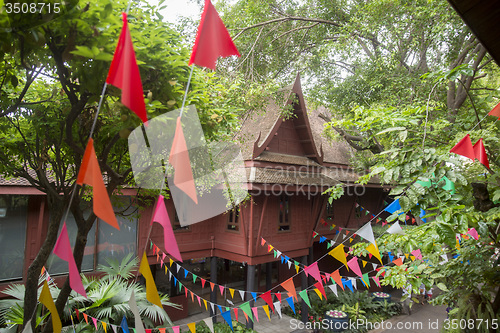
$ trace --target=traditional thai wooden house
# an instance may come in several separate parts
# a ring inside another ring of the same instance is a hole
[[[359,177],[350,166],[351,150],[346,143],[329,141],[323,133],[324,121],[317,116],[326,109],[308,110],[302,93],[299,76],[294,84],[281,91],[281,102],[271,101],[266,109],[249,112],[238,135],[245,163],[249,198],[236,209],[202,222],[185,227],[179,225],[172,201],[167,200],[166,204],[183,259],[182,266],[201,277],[224,286],[252,291],[263,291],[295,274],[295,270],[284,265],[260,242],[263,238],[288,257],[305,264],[325,253],[325,248],[315,243],[311,233],[315,231],[326,237],[334,238],[336,232],[330,225],[355,230],[371,219],[360,212],[356,203],[371,211],[379,211],[386,194],[381,186],[375,183],[359,186],[354,183]],[[7,214],[0,218],[0,236],[9,240],[0,242],[0,266],[7,266],[12,262],[17,262],[15,271],[0,276],[1,285],[22,280],[29,264],[34,259],[46,230],[49,214],[44,195],[23,182],[0,179],[0,196],[7,206]],[[138,217],[120,218],[121,231],[110,230],[105,223],[98,223],[91,233],[82,271],[91,273],[109,257],[122,257],[129,252],[140,254],[146,248],[159,291],[170,293],[173,301],[185,305],[183,311],[170,313],[176,319],[200,310],[198,304],[192,304],[169,280],[165,271],[158,263],[156,255],[150,245],[150,240],[163,249],[163,230],[158,224],[150,224],[153,212],[153,205],[142,208]],[[219,304],[224,303],[219,294],[177,275],[180,281],[200,296]],[[345,194],[330,205],[324,191],[338,184],[345,185]],[[327,271],[332,271],[335,263],[326,259],[319,264]],[[122,192],[122,201],[134,197],[134,190]],[[52,274],[64,273],[53,263]],[[68,226],[71,239],[70,220]]]

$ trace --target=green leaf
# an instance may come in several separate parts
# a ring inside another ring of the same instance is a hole
[[[375,134],[378,135],[389,132],[394,131],[402,131],[406,130],[406,127],[392,127],[381,131]]]
[[[84,57],[89,58],[93,58],[94,56],[93,51],[92,53],[91,49],[86,46],[76,46],[76,50],[70,52],[75,55]]]
[[[448,290],[448,289],[445,284],[441,282],[442,283],[438,283],[437,286],[440,290],[447,292]]]

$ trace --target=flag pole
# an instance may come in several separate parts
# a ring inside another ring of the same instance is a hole
[[[187,96],[190,84],[194,69],[195,66],[193,65],[192,64],[191,69],[184,95],[182,104],[181,109],[179,116],[180,117],[182,117]]]

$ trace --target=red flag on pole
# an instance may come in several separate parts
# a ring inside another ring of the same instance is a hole
[[[453,153],[467,157],[473,160],[474,160],[475,156],[474,150],[469,134],[467,134],[464,138],[459,141],[449,152]]]
[[[93,140],[91,137],[86,147],[77,180],[77,185],[83,185],[84,183],[93,187],[93,210],[96,215],[105,222],[119,230],[120,229],[113,210],[106,188],[103,181],[101,172],[94,148],[93,144]]]
[[[475,143],[473,147],[475,155],[475,158],[479,160],[479,162],[486,166],[488,169],[489,167],[489,163],[484,145],[483,143],[483,139],[481,138]]]
[[[72,289],[86,298],[87,296],[85,289],[83,286],[81,278],[74,258],[69,239],[67,231],[66,222],[64,222],[61,232],[57,240],[53,250],[53,253],[63,260],[68,261],[69,281],[70,285],[71,289]]]
[[[488,114],[489,115],[494,116],[500,118],[500,103],[496,105]]]
[[[205,0],[205,4],[197,34],[194,46],[193,47],[189,65],[194,64],[215,70],[216,66],[217,57],[227,57],[233,55],[240,56],[240,55],[224,24],[210,0]]]
[[[176,128],[169,159],[169,161],[175,171],[174,178],[174,184],[185,193],[197,204],[198,203],[195,185],[188,151],[181,123],[181,118],[180,115],[177,119]]]
[[[106,82],[122,90],[121,102],[138,116],[143,122],[147,122],[147,115],[145,106],[143,89],[139,69],[137,63],[131,37],[128,27],[127,14],[123,12],[123,26],[110,68],[107,77]]]

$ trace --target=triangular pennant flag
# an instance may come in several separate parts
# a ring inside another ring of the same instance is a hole
[[[105,332],[106,333],[107,333],[107,323],[103,321],[101,321],[101,323]]]
[[[297,275],[300,269],[299,265],[295,265],[295,268]]]
[[[322,236],[320,236],[320,240],[319,243],[322,243],[326,241],[328,239],[326,237]]]
[[[370,242],[370,243],[375,244],[375,240],[372,228],[370,222],[369,222],[355,232],[356,234],[360,236],[364,239]]]
[[[289,296],[291,297],[286,298],[286,300],[290,307],[294,313],[295,315],[296,311],[295,313],[295,308],[293,300],[293,297]]]
[[[330,284],[332,285],[328,285],[328,286],[334,294],[338,297],[337,286],[336,284]]]
[[[376,269],[378,265],[374,263],[372,263],[373,270],[375,270]]]
[[[266,242],[264,238],[261,238],[261,246],[263,246],[267,243]]]
[[[69,282],[71,289],[72,289],[86,298],[88,297],[83,286],[80,274],[77,267],[73,254],[70,243],[69,237],[67,231],[66,222],[64,222],[59,236],[54,247],[53,252],[56,255],[61,259],[68,262],[69,276]]]
[[[58,333],[60,333],[62,328],[62,324],[58,313],[52,297],[50,291],[50,290],[46,280],[45,282],[44,280],[42,290],[39,297],[39,301],[48,309],[51,314],[53,332]]]
[[[299,295],[303,301],[307,304],[310,309],[311,307],[311,306],[307,291],[308,290],[301,290],[303,291],[299,292]]]
[[[129,329],[125,315],[124,315],[121,322],[121,327],[124,333],[128,333],[130,332]]]
[[[231,330],[234,330],[233,327],[232,323],[231,312],[228,310],[229,311],[221,312],[221,314],[224,319],[228,324],[230,326]],[[193,333],[195,333],[194,331]]]
[[[323,295],[326,299],[326,294],[324,290],[323,285],[319,282],[318,282],[313,285],[316,287],[315,291],[318,290],[320,294],[317,296],[319,296],[321,300],[322,299],[321,295]]]
[[[93,210],[96,216],[97,216],[102,220],[117,229],[120,229],[115,215],[105,186],[103,180],[101,172],[93,144],[93,139],[90,138],[86,147],[76,182],[80,185],[86,184],[92,186],[93,196]]]
[[[278,292],[276,293],[275,294],[275,295],[279,301],[280,303],[282,299],[281,294],[282,293]]]
[[[149,265],[146,254],[144,251],[139,270],[139,272],[142,274],[146,281],[146,296],[149,301],[154,304],[163,309],[163,308],[152,274]]]
[[[111,324],[111,326],[113,330],[114,333],[118,333],[118,326],[116,325]],[[164,333],[166,332],[162,332],[161,331],[159,332]],[[124,333],[126,332],[124,331],[123,331]]]
[[[290,269],[292,264],[291,260],[290,262],[289,260],[287,263],[288,267],[288,269]]]
[[[366,249],[368,252],[378,259],[381,264],[382,264],[382,262],[380,254],[377,246],[376,243],[371,243]]]
[[[214,329],[213,325],[212,318],[207,318],[203,319],[205,323],[209,328],[211,332],[212,333],[214,333]]]
[[[295,286],[293,282],[293,277],[281,283],[281,285],[288,293],[291,296],[296,300],[298,300],[297,297]]]
[[[232,299],[233,297],[234,299],[234,295],[235,289],[229,288],[230,294]]]
[[[242,301],[246,300],[244,299],[245,297],[245,291],[241,290],[238,290],[239,293]]]
[[[403,262],[401,258],[398,258],[392,261],[395,265],[400,266],[404,263]]]
[[[368,289],[370,286],[370,285],[368,273],[364,273],[362,276],[362,281]]]
[[[481,137],[473,146],[475,157],[481,163],[488,168],[489,168],[489,163],[485,148],[483,143],[483,139]]]
[[[31,325],[31,318],[26,324],[24,329],[23,329],[22,333],[33,333]]]
[[[180,333],[180,327],[178,326],[173,326],[172,328],[174,332],[175,333]]]
[[[98,328],[97,323],[97,318],[91,317],[94,325],[97,331]]]
[[[179,116],[177,120],[174,138],[172,143],[172,147],[170,152],[169,161],[175,171],[173,183],[197,204],[198,202],[191,164],[181,122],[181,117]]]
[[[84,318],[87,324],[88,324],[88,317],[86,313],[83,313]]]
[[[215,290],[214,289],[215,284],[213,282],[209,282],[210,284],[211,291]]]
[[[468,234],[476,240],[480,239],[479,238],[479,236],[475,228],[471,228],[468,230]]]
[[[467,134],[464,138],[459,141],[449,152],[464,156],[473,160],[474,160],[475,156],[474,149],[469,134]]]
[[[343,285],[348,287],[351,291],[351,292],[355,291],[353,289],[352,281],[347,279],[347,280],[342,279],[342,281]]]
[[[191,333],[196,333],[196,323],[194,322],[190,323],[187,324],[187,325]]]
[[[358,258],[356,257],[354,257],[347,262],[349,268],[357,275],[361,277],[362,275],[358,262]]]
[[[192,51],[191,57],[189,61],[189,65],[194,64],[212,69],[216,69],[216,61],[218,57],[227,57],[233,55],[240,56],[240,55],[229,34],[224,24],[210,0],[205,0],[205,4],[195,42]]]
[[[213,313],[215,314],[215,304],[211,302],[210,303],[209,301],[212,312]]]
[[[371,278],[373,279],[373,281],[380,287],[379,277],[375,276]]]
[[[270,316],[269,306],[268,305],[264,305],[263,308],[263,309],[267,316],[270,321],[271,321]]]
[[[254,316],[255,317],[257,322],[259,322],[258,313],[258,308],[256,307],[252,307],[252,312]]]
[[[272,298],[271,292],[270,290],[266,292],[260,295],[260,296],[269,306],[273,311],[274,313]]]
[[[192,299],[193,304],[194,302],[194,293],[191,291],[189,291]]]
[[[222,296],[224,293],[224,286],[220,285],[219,284],[219,289]]]
[[[422,260],[421,250],[419,249],[412,251],[411,254],[414,255],[417,260]]]
[[[353,288],[357,290],[357,279],[352,277],[348,277],[349,281],[350,280],[353,287]]]
[[[202,286],[203,289],[205,286],[206,280],[202,278],[200,278]]]
[[[488,114],[489,115],[494,116],[500,118],[500,103],[496,105]]]
[[[241,305],[240,304],[240,308],[244,313],[245,315],[249,317],[252,322],[253,320],[252,311],[249,302],[246,302]]]
[[[199,295],[196,295],[200,308],[201,306],[201,299]]]
[[[238,308],[233,308],[234,316],[234,317],[236,320],[237,322],[238,320]]]
[[[362,260],[363,269],[366,265],[367,263],[367,261],[363,260]]]
[[[344,288],[341,277],[338,269],[332,273],[331,274],[331,279],[336,283],[344,290]]]
[[[203,300],[204,304],[207,311],[208,311],[208,305],[206,300],[204,298]]]
[[[193,279],[193,283],[196,283],[197,275],[196,275],[192,273]]]
[[[257,299],[257,293],[255,292],[250,292],[255,302]]]
[[[177,243],[170,220],[165,204],[163,195],[159,195],[155,211],[151,223],[158,222],[163,227],[164,237],[164,246],[165,250],[177,260],[182,261],[182,259]]]
[[[329,252],[328,254],[342,263],[346,266],[347,266],[346,255],[345,256],[344,245],[342,244],[340,244]]]
[[[147,114],[145,106],[143,88],[139,70],[137,63],[130,33],[128,27],[127,14],[122,12],[123,20],[123,24],[122,29],[109,71],[106,79],[106,83],[110,84],[122,90],[121,103],[127,107],[137,115],[143,122],[147,123]]]
[[[398,221],[396,221],[391,227],[387,229],[387,232],[391,234],[399,234],[404,235],[404,232],[400,225]]]
[[[280,318],[281,320],[282,316],[281,309],[281,305],[280,301],[278,301],[273,303],[274,307]]]
[[[320,273],[317,262],[314,262],[314,263],[304,268],[304,272],[307,274],[305,275],[309,274],[313,277],[321,284],[322,284],[321,276]]]
[[[386,211],[392,214],[397,211],[402,209],[399,202],[399,199],[398,199],[396,200],[395,200],[390,204],[384,208],[384,211]],[[397,215],[399,215],[403,214],[402,212]]]

